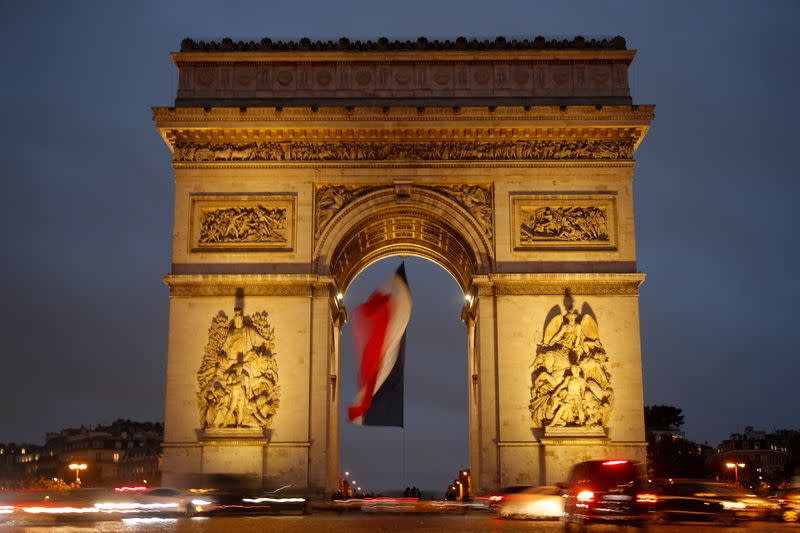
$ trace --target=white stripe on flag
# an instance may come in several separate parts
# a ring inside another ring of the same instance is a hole
[[[388,324],[383,347],[384,355],[373,391],[373,397],[388,377],[394,367],[398,357],[401,342],[410,318],[412,303],[411,295],[408,286],[400,276],[396,274],[380,291],[390,295],[391,309],[391,316]]]

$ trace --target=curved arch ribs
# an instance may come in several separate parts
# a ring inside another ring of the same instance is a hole
[[[492,232],[493,204],[491,184],[460,184],[401,186],[388,184],[383,186],[325,185],[318,187],[315,196],[315,267],[318,273],[334,276],[340,288],[345,289],[360,272],[375,261],[391,255],[413,255],[432,260],[447,270],[464,289],[468,288],[474,275],[489,273],[492,257]]]

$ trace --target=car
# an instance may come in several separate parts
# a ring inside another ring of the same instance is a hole
[[[639,464],[629,460],[619,459],[583,461],[572,467],[567,482],[562,486],[564,490],[564,513],[562,519],[565,531],[585,531],[591,523],[607,523],[637,527],[646,527],[649,519],[652,515],[657,497],[649,491]]]
[[[506,495],[498,506],[498,515],[503,518],[536,519],[559,519],[563,512],[563,506],[562,489],[557,486],[538,486],[536,487],[529,487],[515,493]]]
[[[493,511],[497,509],[503,500],[511,495],[518,493],[532,487],[529,485],[515,485],[513,486],[508,486],[502,487],[491,492],[488,497],[489,509]],[[486,497],[485,496],[480,498],[482,499]]]
[[[311,512],[311,507],[309,499],[303,495],[274,491],[270,492],[256,489],[240,489],[191,489],[194,494],[192,502],[201,507],[196,509],[196,514],[201,513],[205,515],[250,514],[258,515],[271,514],[280,514],[288,512],[307,514]]]
[[[777,509],[776,504],[750,494],[735,486],[702,480],[674,480],[664,485],[659,492],[655,515],[655,520],[662,523],[677,521],[700,521],[732,524],[745,519],[761,519],[766,517]]]
[[[786,491],[779,495],[778,499],[779,509],[779,514],[782,521],[789,522],[797,522],[800,517],[800,488],[786,490]]]
[[[140,510],[147,511],[159,514],[183,514],[187,516],[192,516],[198,513],[206,511],[208,507],[213,503],[210,500],[202,495],[197,495],[177,489],[171,488],[161,487],[147,490],[143,492],[136,494],[134,498],[137,503]]]

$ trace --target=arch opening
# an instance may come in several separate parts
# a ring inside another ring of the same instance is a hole
[[[405,355],[405,428],[352,426],[347,420],[347,406],[352,403],[357,393],[358,362],[352,342],[351,323],[342,328],[340,367],[341,383],[339,409],[340,448],[339,456],[341,475],[347,470],[366,492],[381,492],[389,496],[394,488],[398,496],[405,486],[417,486],[428,496],[442,497],[448,485],[461,469],[469,467],[469,409],[467,329],[458,317],[464,300],[458,280],[440,264],[426,258],[416,256],[404,258],[414,305],[407,332]],[[376,260],[355,275],[344,298],[344,305],[351,310],[361,303],[393,274],[401,260],[395,255]]]

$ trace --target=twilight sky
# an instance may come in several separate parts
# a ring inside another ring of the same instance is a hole
[[[639,269],[649,274],[640,296],[645,402],[677,405],[685,411],[687,437],[712,444],[749,424],[764,429],[797,427],[798,332],[790,325],[800,294],[799,241],[790,212],[800,191],[797,162],[798,75],[798,2],[557,2],[459,1],[347,2],[54,2],[1,2],[0,33],[3,48],[0,89],[0,166],[6,207],[0,213],[6,243],[0,269],[5,304],[0,311],[3,363],[0,379],[0,441],[43,441],[45,431],[124,418],[155,420],[163,419],[168,294],[159,277],[169,270],[174,192],[169,153],[151,121],[150,107],[172,104],[177,74],[169,55],[184,39],[334,39],[480,37],[609,37],[620,33],[637,53],[630,80],[634,103],[656,105],[656,119],[637,155],[635,194]],[[456,284],[439,266],[413,259],[407,268],[415,300],[408,349],[405,483],[441,489],[467,461],[465,340],[458,316],[462,298]],[[401,451],[400,430],[344,427],[341,464],[363,478],[366,488],[382,487],[399,477],[403,465],[383,462],[370,450],[380,446]],[[357,279],[344,301],[351,310],[398,265],[397,258],[375,264]],[[355,370],[344,353],[342,407],[355,395]]]

